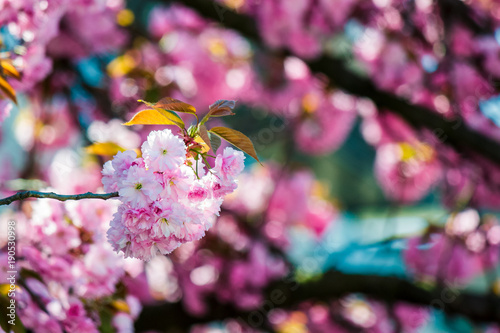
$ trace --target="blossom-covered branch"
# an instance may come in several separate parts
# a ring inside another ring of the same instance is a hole
[[[15,194],[6,198],[0,199],[0,206],[4,205],[8,205],[15,201],[23,200],[29,198],[48,198],[57,200],[62,201],[72,200],[93,199],[101,199],[105,200],[119,196],[118,192],[106,193],[99,194],[97,193],[88,192],[80,194],[65,195],[57,194],[53,192],[26,191],[23,191]]]
[[[500,145],[492,139],[466,126],[460,117],[448,120],[427,107],[410,103],[405,99],[388,92],[378,89],[372,80],[360,76],[349,69],[346,63],[342,60],[324,54],[319,57],[311,60],[303,59],[313,72],[325,74],[334,85],[356,96],[367,97],[371,99],[379,109],[397,114],[416,128],[424,128],[434,132],[437,141],[445,142],[458,149],[479,154],[500,165]],[[265,44],[262,39],[254,19],[246,15],[235,12],[228,8],[214,2],[201,0],[192,1],[176,0],[176,1],[197,11],[200,15],[214,20],[226,27],[232,29],[259,44],[261,49],[265,49]]]

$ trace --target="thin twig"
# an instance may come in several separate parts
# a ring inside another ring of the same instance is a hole
[[[52,192],[25,191],[24,191],[15,194],[9,197],[0,200],[0,206],[4,205],[8,205],[15,201],[23,200],[29,198],[48,198],[57,200],[62,201],[71,200],[94,199],[101,199],[106,200],[115,197],[119,196],[118,192],[106,193],[100,194],[89,192],[81,194],[67,195],[63,195]]]

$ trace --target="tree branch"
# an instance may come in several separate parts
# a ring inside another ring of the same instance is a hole
[[[425,107],[413,104],[404,99],[386,91],[379,90],[371,80],[360,76],[350,70],[342,60],[327,55],[323,55],[313,60],[304,60],[312,71],[316,73],[321,73],[327,76],[333,84],[351,94],[358,96],[370,98],[379,108],[395,113],[417,129],[426,128],[436,135],[438,141],[448,144],[462,151],[468,152],[471,157],[474,152],[500,165],[500,143],[484,135],[469,128],[459,119],[446,119],[434,111]],[[228,8],[214,2],[206,0],[172,0],[193,9],[203,16],[216,21],[225,27],[235,30],[256,43],[265,51],[266,48],[253,18],[246,15],[237,13]],[[291,53],[285,50],[285,54]]]
[[[448,25],[454,22],[459,22],[469,28],[474,33],[479,35],[492,34],[494,29],[491,19],[484,17],[479,17],[473,13],[472,9],[464,2],[459,0],[438,0],[437,3],[440,8],[440,14],[445,24]]]
[[[29,198],[48,198],[57,200],[62,201],[72,200],[93,199],[101,199],[106,200],[115,197],[119,196],[118,192],[106,193],[100,194],[89,192],[81,194],[67,195],[62,195],[51,192],[25,191],[22,191],[3,199],[0,199],[0,206],[4,205],[8,205],[15,201],[23,200]]]
[[[159,330],[176,327],[188,330],[192,324],[205,323],[232,318],[240,320],[258,329],[254,324],[268,325],[266,314],[277,307],[287,309],[293,308],[305,301],[313,301],[330,302],[350,294],[360,293],[368,297],[391,304],[398,302],[404,302],[425,307],[433,307],[451,315],[465,316],[475,322],[500,322],[500,298],[492,295],[479,295],[463,292],[457,289],[452,285],[446,285],[429,290],[421,288],[402,278],[386,276],[351,274],[347,274],[335,271],[328,271],[318,280],[300,284],[290,277],[271,284],[266,290],[261,307],[247,311],[242,311],[229,304],[222,304],[211,298],[207,313],[201,316],[194,316],[187,313],[180,303],[165,303],[145,306],[135,324],[136,331]]]
[[[421,306],[434,307],[443,311],[448,314],[464,316],[476,322],[500,322],[500,298],[490,294],[483,295],[467,293],[457,289],[452,283],[446,283],[442,286],[437,286],[430,290],[424,289],[413,284],[409,281],[398,277],[354,274],[346,274],[335,271],[329,271],[316,281],[309,282],[296,286],[294,291],[290,282],[281,282],[270,286],[268,295],[275,290],[281,290],[285,294],[286,300],[283,306],[288,307],[304,301],[313,299],[321,301],[330,301],[348,294],[361,293],[379,300],[390,302],[399,301],[410,303]]]

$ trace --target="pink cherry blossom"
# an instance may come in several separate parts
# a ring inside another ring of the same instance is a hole
[[[145,169],[135,165],[128,170],[126,179],[119,183],[118,187],[120,196],[126,202],[130,204],[133,208],[138,208],[147,206],[157,199],[162,189],[160,184],[154,180],[154,175],[153,171]]]
[[[244,161],[245,157],[242,151],[237,151],[230,147],[224,149],[223,153],[218,155],[215,161],[214,171],[218,173],[224,180],[229,180],[233,179],[243,171],[244,167]]]
[[[170,130],[167,129],[162,131],[152,131],[148,136],[147,141],[143,144],[141,148],[147,168],[150,168],[154,171],[159,171],[161,172],[173,169],[180,165],[186,153],[186,147],[183,141],[178,137],[173,134]]]

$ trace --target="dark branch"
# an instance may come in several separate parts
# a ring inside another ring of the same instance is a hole
[[[448,120],[428,108],[410,103],[406,100],[393,94],[378,89],[373,82],[350,71],[343,61],[323,54],[320,58],[312,60],[305,60],[312,72],[325,74],[334,85],[354,95],[369,98],[381,109],[387,110],[400,116],[417,129],[426,128],[436,135],[438,141],[449,144],[462,151],[470,153],[475,152],[500,165],[500,144],[492,139],[465,126],[460,119]],[[173,0],[195,10],[204,17],[215,20],[225,27],[235,30],[258,44],[262,49],[266,49],[255,22],[251,17],[237,13],[219,4],[206,0]]]
[[[269,325],[264,315],[275,308],[292,308],[305,301],[315,301],[330,302],[347,295],[355,293],[363,294],[371,298],[391,304],[398,302],[404,302],[425,307],[433,307],[451,315],[465,316],[475,322],[500,322],[500,298],[490,295],[477,295],[463,292],[456,289],[451,285],[427,290],[414,285],[409,281],[396,277],[369,275],[347,274],[331,271],[326,273],[318,280],[301,284],[289,277],[278,282],[272,284],[267,288],[262,306],[251,311],[240,311],[232,305],[219,303],[211,299],[207,314],[198,317],[188,314],[180,303],[167,303],[145,306],[135,325],[138,332],[149,330],[163,330],[176,328],[186,330],[192,325],[198,323],[205,323],[232,318],[241,320],[251,325],[259,322],[263,325]]]
[[[440,14],[446,26],[455,22],[459,22],[469,28],[473,32],[478,35],[491,34],[493,33],[493,25],[490,18],[474,16],[473,10],[464,2],[459,0],[438,0],[438,4],[440,9]]]
[[[62,195],[51,192],[25,191],[21,191],[9,197],[0,200],[0,206],[4,205],[8,205],[15,201],[23,200],[29,198],[48,198],[57,200],[62,201],[72,200],[93,199],[101,199],[106,200],[115,197],[119,196],[118,192],[100,194],[89,192],[81,194],[67,195]]]
[[[324,274],[319,280],[299,285],[294,292],[291,282],[281,282],[270,287],[269,291],[280,290],[284,292],[286,296],[285,306],[291,306],[306,300],[314,299],[322,301],[330,301],[348,294],[361,293],[379,300],[390,302],[399,301],[406,302],[421,306],[434,307],[452,315],[462,315],[476,322],[500,322],[500,298],[489,294],[485,295],[472,294],[460,291],[451,284],[429,290],[424,289],[413,284],[407,280],[396,277],[368,275],[347,274],[331,271]]]

